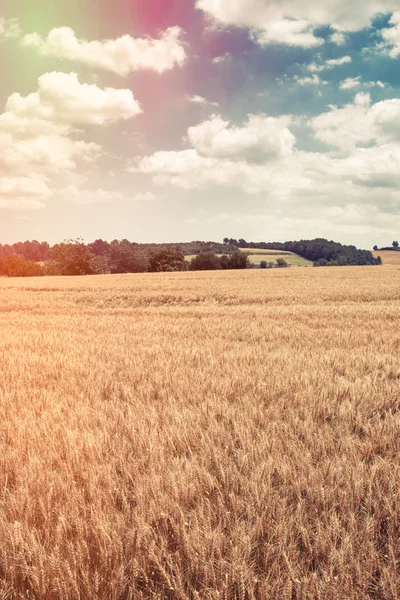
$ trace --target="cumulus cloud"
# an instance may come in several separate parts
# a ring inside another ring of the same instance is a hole
[[[310,48],[318,46],[324,43],[323,39],[315,36],[313,32],[313,27],[311,23],[305,20],[299,20],[283,19],[281,20],[273,21],[269,23],[268,27],[261,29],[254,29],[251,33],[251,37],[259,46],[266,46],[270,44],[282,44],[290,46],[297,46],[305,48]]]
[[[196,7],[205,12],[213,21],[226,26],[236,26],[248,28],[254,40],[261,45],[272,43],[281,43],[308,48],[320,45],[324,41],[315,34],[316,27],[325,26],[332,26],[335,31],[331,37],[331,41],[337,44],[343,43],[345,32],[357,31],[369,25],[371,21],[377,14],[395,11],[398,7],[398,0],[365,0],[361,3],[350,3],[346,0],[326,0],[322,2],[312,2],[305,0],[239,0],[228,2],[224,0],[196,0]]]
[[[340,83],[340,89],[345,90],[347,90],[355,88],[360,86],[361,84],[361,76],[358,76],[354,78],[349,77]]]
[[[351,57],[347,55],[337,59],[332,59],[326,60],[325,65],[326,68],[331,68],[345,64],[351,63],[352,61]]]
[[[350,63],[352,62],[352,58],[347,55],[337,59],[329,59],[324,62],[319,64],[315,62],[310,63],[307,68],[310,71],[314,73],[323,72],[321,71],[333,69],[335,67]]]
[[[225,186],[236,186],[250,194],[259,193],[267,189],[278,199],[286,196],[290,188],[297,187],[308,187],[307,183],[299,172],[298,165],[291,161],[294,150],[295,138],[288,128],[290,117],[275,118],[262,115],[249,115],[247,121],[241,126],[236,126],[216,115],[194,127],[188,129],[187,139],[193,147],[182,151],[160,151],[138,160],[132,171],[152,175],[158,184],[172,183],[186,189],[203,188],[212,185]],[[290,178],[281,165],[290,160]]]
[[[355,96],[354,102],[342,108],[332,107],[329,112],[318,115],[310,121],[315,137],[329,145],[345,150],[350,150],[358,146],[372,143],[383,144],[393,141],[400,141],[400,99],[389,99],[371,105],[370,95],[366,93],[360,93]]]
[[[98,189],[90,189],[80,188],[75,185],[69,185],[58,193],[59,198],[63,200],[74,204],[86,206],[113,202],[123,199],[123,195],[121,193],[112,191],[106,191],[100,188]]]
[[[247,122],[241,127],[235,126],[224,120],[220,116],[214,115],[207,121],[188,129],[188,139],[200,156],[219,158],[226,158],[231,160],[244,159],[249,162],[258,162],[288,155],[292,153],[295,142],[295,138],[288,128],[291,119],[286,116],[276,118],[261,114],[256,115],[249,115]]]
[[[102,89],[94,84],[81,84],[76,73],[65,74],[65,73],[52,72],[42,75],[38,81],[38,91],[25,97],[17,93],[10,96],[6,105],[6,111],[15,116],[75,124],[93,124],[102,125],[134,117],[141,113],[141,109],[130,90],[109,88]]]
[[[304,77],[295,76],[295,79],[299,85],[303,86],[310,85],[318,86],[321,85],[325,85],[329,82],[322,80],[321,79],[318,75],[314,73],[312,76],[308,76]]]
[[[294,224],[300,218],[312,224],[313,230],[332,232],[335,228],[353,235],[374,232],[378,226],[388,228],[390,217],[383,219],[383,211],[390,215],[400,210],[400,176],[398,172],[400,157],[400,99],[391,99],[373,104],[368,93],[358,93],[352,103],[340,108],[334,107],[308,122],[315,138],[329,144],[334,150],[311,152],[297,149],[294,136],[289,129],[291,117],[283,117],[286,121],[261,115],[251,115],[238,126],[216,115],[189,130],[185,139],[190,147],[180,151],[162,151],[137,159],[132,171],[150,176],[157,185],[171,184],[186,189],[235,188],[255,197],[257,202],[268,202],[269,220],[274,213],[274,207],[287,207]],[[283,227],[285,218],[281,214],[278,227]],[[294,237],[289,232],[281,237]],[[291,136],[285,137],[285,128]],[[242,212],[237,219],[244,219]],[[373,219],[366,218],[373,213]]]
[[[346,42],[346,34],[343,30],[339,29],[335,29],[337,30],[330,36],[330,39],[331,43],[341,46],[345,44]]]
[[[0,177],[7,181],[7,191],[2,187],[1,208],[41,208],[49,197],[49,190],[56,195],[57,177],[73,178],[79,170],[85,169],[104,153],[102,147],[96,143],[82,139],[83,132],[75,129],[74,125],[87,124],[106,125],[120,119],[128,119],[139,113],[140,109],[130,90],[101,89],[95,85],[80,84],[76,74],[48,73],[39,78],[38,92],[33,93],[26,97],[16,94],[11,95],[6,104],[6,111],[0,115]],[[87,191],[76,193],[72,186],[68,191],[72,201],[87,204],[109,201],[115,197],[100,189],[95,192]],[[26,192],[30,189],[33,197]]]
[[[212,59],[212,63],[214,64],[218,64],[231,60],[232,56],[231,53],[228,52],[223,55],[217,56]]]
[[[2,177],[0,180],[0,208],[9,208],[17,210],[24,209],[39,209],[45,206],[44,201],[51,197],[52,192],[45,181],[39,178],[22,176],[20,177]]]
[[[190,103],[207,106],[205,105],[214,106],[218,106],[218,102],[214,102],[210,101],[203,97],[199,95],[195,95],[191,96],[188,96],[187,98],[189,102]]]
[[[182,30],[178,27],[172,27],[166,30],[159,39],[145,38],[134,38],[129,35],[125,35],[116,39],[112,39],[97,41],[79,40],[72,29],[66,26],[51,30],[45,39],[36,33],[24,36],[23,41],[24,45],[37,48],[41,55],[66,59],[87,65],[93,68],[101,68],[123,76],[139,70],[151,70],[162,73],[177,66],[182,66],[186,60],[186,53],[181,41]]]
[[[381,47],[386,50],[390,57],[397,58],[400,54],[400,11],[393,12],[393,14],[389,22],[390,27],[384,29],[380,32],[382,36],[383,40]]]
[[[6,40],[20,37],[21,31],[17,19],[7,19],[0,17],[0,40]]]

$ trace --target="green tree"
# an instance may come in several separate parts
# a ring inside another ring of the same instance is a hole
[[[80,237],[75,240],[66,240],[59,244],[53,247],[53,258],[59,270],[62,275],[85,275],[93,273],[93,268],[92,263],[93,255]]]
[[[323,267],[328,266],[328,262],[325,258],[321,258],[315,261],[314,260],[313,266],[316,267]]]
[[[182,252],[173,248],[165,248],[155,253],[154,253],[150,260],[149,272],[166,272],[183,271],[187,270],[187,264]]]
[[[201,253],[192,259],[190,263],[190,269],[194,271],[205,270],[217,270],[222,268],[221,265],[220,258],[216,254],[212,253]]]
[[[125,273],[146,272],[149,268],[149,256],[147,252],[139,249],[133,244],[126,240],[122,240],[121,242],[113,241],[109,248],[107,257],[111,274],[112,273]]]
[[[1,260],[0,269],[0,274],[10,277],[31,277],[40,276],[44,274],[42,266],[34,261],[26,260],[21,256],[13,254],[4,259]]]
[[[281,258],[277,258],[279,259],[276,259],[277,267],[280,268],[285,268],[289,267],[289,266],[285,259]]]
[[[398,249],[399,245],[399,242],[398,241],[394,241],[392,242],[392,246],[394,249]]]
[[[260,268],[262,269],[266,269],[267,267],[267,261],[263,260],[261,261],[260,262]]]
[[[245,269],[250,267],[250,262],[247,254],[246,254],[242,252],[238,251],[230,255],[228,259],[228,268],[231,269]]]

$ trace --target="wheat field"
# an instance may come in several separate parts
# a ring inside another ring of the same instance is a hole
[[[400,268],[391,266],[317,269],[289,269],[0,280],[0,599],[118,600],[139,599],[192,600],[390,600],[400,599],[400,327]]]
[[[391,265],[400,266],[400,252],[395,250],[391,251],[389,250],[385,250],[387,251],[373,251],[372,253],[374,257],[376,257],[380,256],[384,265]]]

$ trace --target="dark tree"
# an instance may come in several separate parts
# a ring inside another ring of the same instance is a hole
[[[193,258],[190,263],[190,269],[194,271],[207,270],[217,270],[222,268],[220,258],[216,254],[210,253],[202,253]]]
[[[173,248],[167,248],[154,253],[150,260],[150,264],[149,269],[150,272],[166,272],[183,271],[187,270],[187,264],[184,257],[183,253]]]
[[[228,268],[231,269],[245,269],[250,267],[250,262],[248,256],[244,253],[238,251],[228,257]]]
[[[92,262],[93,255],[84,243],[81,238],[74,240],[67,240],[53,247],[53,254],[54,260],[59,270],[62,275],[85,275],[93,273]]]
[[[279,259],[276,259],[277,267],[280,268],[288,268],[289,266],[285,259],[281,258],[277,258]]]
[[[122,242],[113,241],[109,248],[107,256],[109,264],[110,273],[125,273],[146,272],[149,268],[149,253],[142,250],[138,250],[135,244],[132,244],[124,239]]]

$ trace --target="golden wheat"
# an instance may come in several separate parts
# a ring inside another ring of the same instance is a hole
[[[0,280],[0,412],[0,599],[75,600],[167,599],[172,600],[394,600],[400,598],[400,362],[400,269],[389,267],[373,267],[134,275]]]

